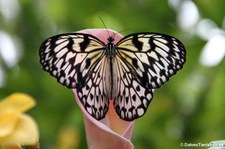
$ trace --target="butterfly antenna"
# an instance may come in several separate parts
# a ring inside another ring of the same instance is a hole
[[[100,19],[106,29],[109,36],[110,38],[110,35],[107,27],[102,18],[99,16]]]

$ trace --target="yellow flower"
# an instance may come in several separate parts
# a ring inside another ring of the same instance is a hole
[[[16,148],[17,145],[18,149],[20,145],[31,145],[38,144],[39,135],[37,126],[34,120],[30,116],[23,113],[24,112],[31,108],[35,105],[35,100],[31,97],[25,94],[21,93],[15,93],[11,95],[2,100],[0,100],[0,146],[1,144],[4,149]]]

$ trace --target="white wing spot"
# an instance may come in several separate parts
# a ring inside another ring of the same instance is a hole
[[[143,108],[138,108],[137,111],[138,115],[141,116],[145,113],[144,112]]]

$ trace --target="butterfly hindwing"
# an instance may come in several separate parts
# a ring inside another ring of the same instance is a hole
[[[57,79],[59,83],[69,88],[76,88],[77,93],[78,97],[86,110],[92,116],[97,119],[101,119],[104,117],[108,110],[109,101],[106,98],[106,94],[103,85],[105,84],[104,79],[105,75],[104,70],[105,69],[103,63],[105,58],[104,49],[105,44],[93,36],[85,34],[77,33],[70,33],[68,34],[62,34],[54,36],[48,39],[42,43],[40,50],[40,61],[44,69]]]
[[[106,77],[105,71],[106,67],[106,65],[104,62],[106,57],[104,56],[101,58],[100,58],[94,62],[93,63],[88,73],[87,81],[84,83],[82,87],[79,87],[79,86],[76,88],[78,97],[84,106],[87,112],[93,117],[98,120],[104,118],[108,110],[109,104],[109,98],[107,98],[105,85],[106,83],[105,79]],[[82,77],[79,79],[82,80]]]
[[[127,121],[131,121],[140,117],[145,113],[150,102],[153,96],[152,91],[152,89],[143,87],[138,80],[131,70],[132,70],[131,66],[127,64],[126,65],[126,61],[124,61],[118,57],[117,56],[115,63],[116,64],[117,76],[116,90],[117,90],[115,99],[114,100],[114,107],[116,111],[120,118]]]

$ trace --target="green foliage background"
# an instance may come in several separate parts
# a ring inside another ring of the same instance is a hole
[[[42,70],[39,60],[38,50],[40,45],[46,38],[60,33],[71,32],[89,28],[105,28],[98,16],[103,19],[107,27],[119,31],[127,29],[121,33],[124,35],[135,32],[147,31],[165,33],[176,37],[184,43],[187,51],[187,61],[183,69],[164,86],[160,89],[156,90],[154,94],[154,98],[145,116],[137,120],[134,130],[132,140],[136,149],[140,149],[151,148],[156,149],[171,148],[175,149],[180,147],[180,142],[203,143],[207,143],[211,141],[225,139],[225,116],[224,112],[225,102],[225,96],[224,92],[225,84],[225,60],[213,67],[202,66],[199,62],[199,57],[202,50],[207,41],[201,39],[197,36],[188,32],[183,31],[177,24],[177,16],[179,12],[169,6],[167,0],[94,0],[18,0],[19,8],[19,12],[14,19],[7,20],[0,12],[0,30],[6,32],[11,36],[17,39],[20,44],[21,51],[19,53],[21,56],[19,62],[12,67],[8,67],[0,58],[1,67],[5,74],[4,83],[0,88],[0,97],[1,99],[14,92],[23,92],[29,94],[35,98],[37,102],[37,106],[28,112],[37,122],[40,132],[40,140],[41,148],[46,149],[53,148],[62,149],[63,139],[72,137],[71,148],[87,148],[82,114],[74,99],[72,91],[57,83],[55,79]],[[194,2],[198,8],[201,18],[207,18],[213,20],[219,28],[224,27],[225,9],[225,1],[221,0],[195,0]],[[190,32],[196,30],[193,27]]]

